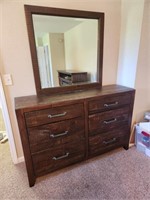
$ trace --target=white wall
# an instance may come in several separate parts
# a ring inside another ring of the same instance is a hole
[[[117,83],[121,85],[123,85],[134,88],[135,84],[136,72],[138,57],[141,33],[142,23],[143,18],[144,0],[122,0],[121,9],[121,29],[120,42],[119,57],[118,70]]]
[[[88,21],[84,21],[77,26],[66,32],[65,32],[64,36],[65,40],[65,49],[66,65],[66,69],[69,69],[76,70],[84,72],[88,72],[90,80],[93,82],[93,81],[97,82],[97,73],[96,75],[97,69],[97,42],[98,34],[97,36],[98,30],[98,21],[96,20],[86,20]]]
[[[131,87],[135,87],[136,91],[134,108],[133,117],[133,123],[137,123],[144,120],[144,112],[150,110],[150,52],[150,0],[122,0],[121,11],[121,27],[120,48],[119,55],[118,72],[117,83],[120,84]]]
[[[65,59],[64,42],[64,34],[62,33],[52,33],[48,34],[50,35],[50,43],[51,55],[51,59],[53,75],[54,86],[57,87],[59,86],[59,82],[57,69],[58,70],[64,70],[65,68]],[[59,55],[59,60],[58,58]]]
[[[1,10],[0,15],[1,30],[0,45],[1,52],[0,65],[0,70],[2,74],[7,73],[12,74],[13,80],[13,86],[5,86],[5,91],[11,120],[17,151],[18,157],[22,156],[22,147],[19,134],[18,127],[15,115],[14,106],[14,97],[20,96],[31,95],[36,94],[33,74],[29,44],[25,19],[24,4],[28,4],[46,6],[75,9],[92,11],[105,12],[105,28],[104,51],[104,61],[103,80],[103,84],[111,84],[116,83],[117,69],[119,42],[120,32],[121,4],[120,0],[88,0],[84,1],[64,0],[20,0],[22,1],[14,0],[0,0],[0,7]]]
[[[144,12],[142,29],[141,36],[140,47],[138,60],[137,65],[137,71],[135,84],[136,92],[135,104],[134,109],[134,113],[133,120],[136,122],[143,121],[144,113],[146,111],[150,111],[150,1],[148,0],[146,0],[145,3]]]

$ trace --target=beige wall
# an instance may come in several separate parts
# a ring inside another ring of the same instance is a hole
[[[35,89],[32,66],[28,40],[24,9],[24,4],[40,5],[45,6],[61,7],[65,8],[85,10],[105,12],[105,28],[104,51],[104,61],[103,80],[103,84],[111,84],[116,83],[117,67],[118,58],[119,40],[120,32],[121,4],[120,0],[86,0],[86,2],[81,0],[80,1],[70,0],[27,0],[1,0],[0,3],[1,14],[0,15],[1,18],[0,23],[2,23],[1,35],[0,42],[1,55],[0,62],[0,70],[2,74],[7,73],[12,74],[13,80],[13,86],[5,86],[5,90],[13,131],[15,141],[17,149],[18,157],[22,156],[22,150],[18,128],[14,110],[14,97],[20,96],[31,95],[36,93]]]
[[[123,85],[134,88],[135,86],[135,82],[137,66],[138,57],[140,45],[140,41],[143,17],[144,3],[145,0],[122,0],[121,7],[121,27],[120,42],[119,57],[118,66],[118,70],[117,83],[121,85]]]
[[[59,86],[59,82],[57,69],[58,70],[64,70],[65,68],[65,59],[64,42],[64,34],[62,33],[52,33],[48,34],[50,35],[50,43],[51,55],[51,59],[53,75],[54,86],[57,87]],[[58,60],[58,56],[59,54],[59,58]]]
[[[133,119],[135,122],[143,121],[144,113],[144,112],[149,110],[150,112],[150,1],[148,0],[146,0],[145,3],[143,21],[142,30],[141,34],[140,49],[138,59],[137,67],[136,82],[135,81],[136,94],[134,110],[134,114]]]
[[[97,73],[96,75],[97,67],[97,40],[98,34],[97,36],[98,30],[98,21],[96,20],[88,20],[81,23],[77,26],[66,32],[65,32],[64,36],[65,40],[65,49],[66,65],[66,69],[79,70],[79,71],[88,72],[89,76],[89,80],[93,82],[93,81],[97,82]]]

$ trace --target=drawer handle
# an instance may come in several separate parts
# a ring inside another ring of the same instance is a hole
[[[53,115],[49,114],[48,117],[49,118],[61,117],[66,115],[67,113],[68,112],[64,112],[62,113]]]
[[[108,141],[103,141],[104,144],[108,144],[112,143],[116,141],[116,138],[114,138]]]
[[[69,152],[66,153],[66,154],[59,157],[54,157],[51,159],[55,160],[59,160],[65,158],[69,156]]]
[[[59,134],[53,135],[55,134],[50,134],[50,137],[54,138],[66,135],[68,134],[68,131],[66,131],[64,132]]]
[[[106,120],[105,119],[104,124],[109,124],[117,121],[117,119],[115,118],[111,120]]]
[[[107,103],[103,105],[105,106],[103,107],[109,107],[118,105],[118,104],[117,100],[116,102],[108,104]]]

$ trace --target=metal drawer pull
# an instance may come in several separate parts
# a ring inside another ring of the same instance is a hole
[[[105,119],[104,124],[109,124],[117,121],[117,119],[115,118],[111,120],[106,120]]]
[[[103,105],[105,106],[103,107],[109,107],[113,106],[118,105],[119,102],[116,101],[116,102],[108,104],[107,103]]]
[[[108,141],[103,141],[104,144],[108,144],[112,143],[116,141],[116,138],[114,138]]]
[[[54,157],[51,159],[55,160],[59,160],[65,158],[69,156],[69,152],[68,151],[65,155],[58,157]]]
[[[49,118],[59,117],[64,116],[68,113],[67,112],[63,112],[63,113],[53,115],[49,114],[48,117]]]
[[[55,135],[54,134],[50,134],[50,137],[54,138],[66,135],[68,134],[68,131],[65,131],[65,132]]]

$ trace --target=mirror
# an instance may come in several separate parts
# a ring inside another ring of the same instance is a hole
[[[97,34],[98,32],[98,20],[94,19],[77,18],[65,17],[49,16],[39,15],[32,15],[34,31],[34,35],[36,44],[36,48],[40,75],[41,87],[44,88],[63,86],[65,85],[68,86],[75,84],[87,83],[92,82],[97,82],[97,42],[98,38]],[[72,80],[72,74],[69,75],[68,73],[76,73],[77,80]]]
[[[36,89],[38,94],[46,93],[51,94],[58,92],[67,92],[69,91],[86,89],[96,87],[101,87],[102,83],[102,71],[103,49],[104,16],[104,13],[99,13],[95,12],[71,10],[54,8],[34,6],[25,5],[26,20],[27,24],[33,67]]]

